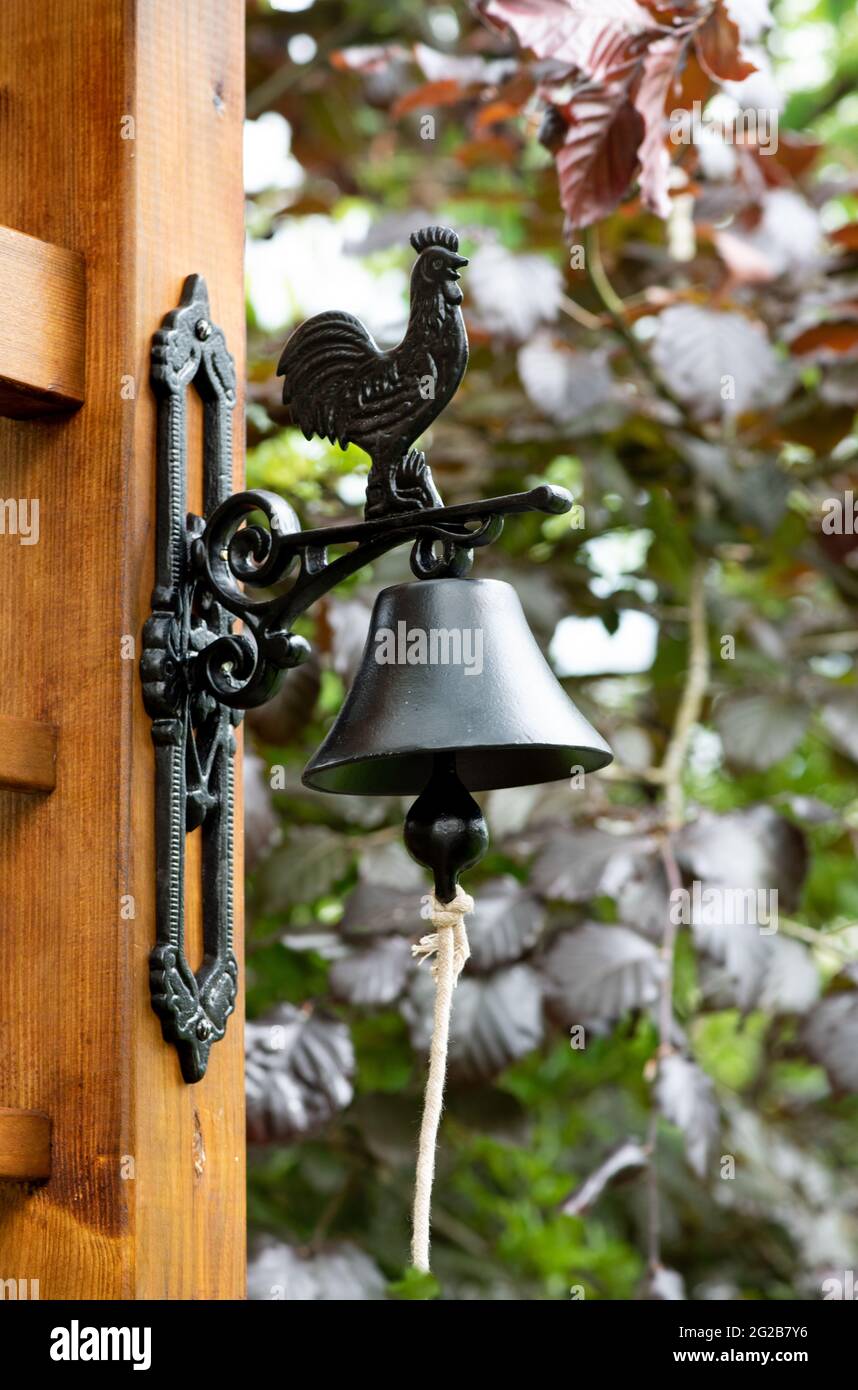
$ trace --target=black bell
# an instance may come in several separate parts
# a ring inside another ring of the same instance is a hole
[[[567,696],[547,664],[527,624],[517,594],[509,584],[497,580],[444,578],[392,586],[377,596],[360,668],[332,729],[304,771],[305,785],[327,792],[357,795],[421,793],[438,765],[451,766],[467,791],[483,791],[569,778],[574,767],[593,772],[611,762],[612,751]]]

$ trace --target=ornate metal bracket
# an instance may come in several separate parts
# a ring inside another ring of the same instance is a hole
[[[166,1040],[177,1046],[184,1080],[194,1083],[204,1076],[212,1043],[223,1037],[237,992],[237,964],[233,951],[233,726],[239,718],[191,680],[196,656],[229,632],[230,619],[193,575],[190,559],[191,539],[202,524],[186,515],[186,389],[193,383],[204,404],[204,508],[209,515],[223,505],[232,487],[232,413],[236,399],[235,370],[222,331],[211,323],[206,285],[200,276],[188,277],[179,308],[168,314],[153,341],[150,378],[158,399],[156,578],[151,614],[144,628],[141,670],[145,705],[152,721],[156,768],[157,943],[150,957],[151,998]],[[198,973],[192,970],[186,957],[184,919],[186,834],[199,828],[202,838],[202,896],[204,959]]]
[[[302,532],[295,512],[282,497],[262,490],[230,495],[232,463],[231,414],[236,397],[234,367],[221,331],[211,323],[206,287],[200,276],[188,277],[180,307],[167,315],[152,347],[152,384],[158,398],[157,572],[151,614],[145,625],[141,672],[156,754],[157,943],[150,958],[152,1002],[166,1040],[177,1046],[185,1081],[194,1082],[204,1076],[212,1043],[223,1037],[237,991],[237,966],[232,947],[233,728],[243,711],[268,701],[289,669],[306,660],[310,645],[293,631],[296,618],[343,579],[402,543],[411,542],[411,568],[418,579],[465,576],[476,550],[500,536],[506,515],[528,511],[567,512],[573,503],[568,492],[545,485],[524,493],[443,507],[424,459],[410,446],[456,390],[468,355],[459,305],[457,241],[449,229],[429,228],[411,238],[419,256],[412,279],[412,321],[423,336],[402,357],[380,353],[357,320],[348,315],[323,314],[296,330],[281,359],[287,394],[304,429],[344,440],[349,433],[374,459],[365,521]],[[198,829],[202,835],[203,965],[194,974],[184,952],[185,835]],[[186,390],[193,383],[204,407],[204,519],[186,515]],[[420,369],[440,386],[426,408],[413,406],[410,374]],[[353,373],[337,395],[327,367],[333,360]],[[339,357],[333,342],[346,328]],[[233,618],[242,619],[242,632],[232,632]],[[327,550],[351,546],[330,560]]]
[[[471,567],[474,549],[488,545],[500,535],[506,514],[529,511],[566,512],[573,500],[563,489],[543,485],[528,492],[456,505],[388,515],[376,520],[302,532],[294,511],[279,495],[260,490],[233,495],[218,508],[191,540],[191,571],[211,600],[243,621],[242,633],[222,635],[194,655],[193,685],[231,708],[244,710],[266,702],[278,688],[286,670],[302,663],[311,651],[305,639],[291,632],[296,619],[317,600],[343,580],[388,551],[411,540],[411,568],[417,578],[464,577]],[[355,547],[330,561],[327,549],[350,544]]]

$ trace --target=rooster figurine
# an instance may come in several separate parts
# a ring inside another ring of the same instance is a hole
[[[455,394],[466,368],[469,347],[460,306],[459,270],[469,262],[458,254],[458,237],[452,229],[434,226],[413,233],[410,240],[418,256],[412,270],[410,312],[406,334],[398,346],[383,353],[360,320],[348,312],[331,311],[318,314],[297,327],[284,347],[276,373],[284,378],[283,400],[306,437],[321,436],[345,448],[351,441],[370,455],[372,462],[367,488],[365,519],[443,505],[424,455],[412,448],[414,441],[427,429]]]

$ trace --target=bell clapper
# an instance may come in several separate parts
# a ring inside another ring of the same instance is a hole
[[[415,859],[434,873],[434,893],[429,895],[424,915],[430,918],[435,930],[411,948],[417,961],[430,960],[436,987],[430,1057],[419,1140],[413,1213],[412,1262],[418,1270],[429,1273],[431,1200],[438,1132],[442,1112],[453,990],[470,953],[464,919],[474,909],[474,901],[458,884],[459,873],[479,862],[489,845],[489,832],[482,812],[457,775],[454,753],[435,754],[431,779],[408,813],[404,835],[406,846]]]
[[[473,866],[483,857],[489,842],[488,828],[479,806],[459,779],[456,770],[456,755],[451,752],[435,754],[430,780],[407,814],[404,830],[404,841],[411,856],[434,874],[435,898],[442,903],[450,903],[455,897],[460,873]]]

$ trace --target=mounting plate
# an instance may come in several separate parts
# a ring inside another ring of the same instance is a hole
[[[231,631],[232,619],[191,571],[191,545],[203,527],[200,519],[186,517],[187,443],[187,388],[193,384],[203,403],[204,512],[209,516],[232,492],[232,413],[236,400],[235,368],[222,331],[211,322],[206,284],[195,274],[185,281],[180,306],[166,316],[151,349],[151,382],[158,399],[156,579],[151,612],[144,629],[141,668],[145,706],[152,719],[156,774],[157,943],[150,957],[151,999],[166,1041],[176,1045],[185,1082],[197,1082],[204,1076],[212,1044],[222,1038],[236,1001],[238,968],[233,949],[233,796],[235,739],[233,727],[241,717],[194,684],[194,666],[199,652]],[[202,836],[202,899],[204,960],[195,974],[185,954],[185,848],[188,833]]]

